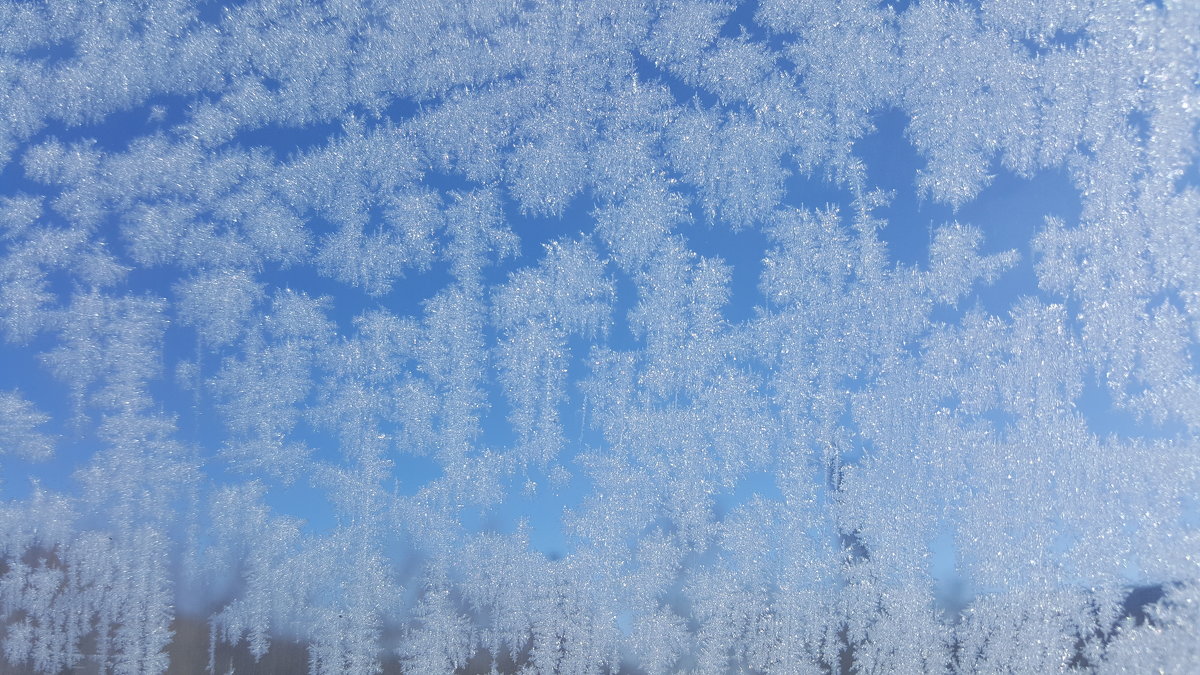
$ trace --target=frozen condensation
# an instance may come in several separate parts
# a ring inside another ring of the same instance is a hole
[[[5,672],[636,673],[1200,672],[1200,4],[1193,0],[731,1],[706,0],[93,2],[0,0],[0,669]]]

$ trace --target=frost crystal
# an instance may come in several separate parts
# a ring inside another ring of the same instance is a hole
[[[535,2],[69,2],[0,0],[0,672],[618,673],[1200,672],[1200,3],[1189,1],[578,0]]]

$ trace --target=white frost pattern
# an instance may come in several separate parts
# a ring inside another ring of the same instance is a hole
[[[149,673],[307,668],[311,674],[405,672],[635,673],[1200,672],[1200,4],[1192,0],[736,1],[642,0],[395,2],[0,1],[0,594],[0,671]],[[1067,184],[1026,232],[999,213],[980,223],[965,215],[1001,181],[1048,181]],[[877,179],[897,158],[868,149],[885,115],[905,120],[888,151],[917,153],[905,183],[924,206],[954,214],[939,224],[903,223],[902,198]],[[907,228],[925,250],[906,259],[889,232]]]

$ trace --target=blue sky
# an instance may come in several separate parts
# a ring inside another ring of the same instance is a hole
[[[0,443],[0,556],[24,555],[34,563],[4,569],[12,597],[0,598],[1,659],[57,671],[87,659],[162,672],[176,606],[220,627],[222,645],[260,658],[279,635],[305,643],[313,672],[356,672],[398,658],[414,673],[460,669],[471,655],[505,654],[540,671],[832,668],[847,652],[882,671],[1054,670],[1082,653],[1120,663],[1190,664],[1200,656],[1170,641],[1194,637],[1200,481],[1200,196],[1199,13],[1187,3],[988,2],[684,1],[423,5],[249,2],[67,9],[0,4],[0,151]],[[131,626],[133,606],[153,619],[106,654],[83,654],[64,616]],[[1156,634],[1112,632],[1135,587],[1156,589]],[[111,579],[112,588],[65,583],[46,601],[37,575],[59,565]],[[28,457],[49,438],[51,458]]]

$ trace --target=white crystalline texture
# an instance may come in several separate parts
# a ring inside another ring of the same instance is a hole
[[[987,0],[976,2],[620,0],[424,3],[274,0],[0,1],[0,672],[618,673],[1200,672],[1200,4],[1192,0]],[[1043,203],[1004,201],[1049,186]]]

